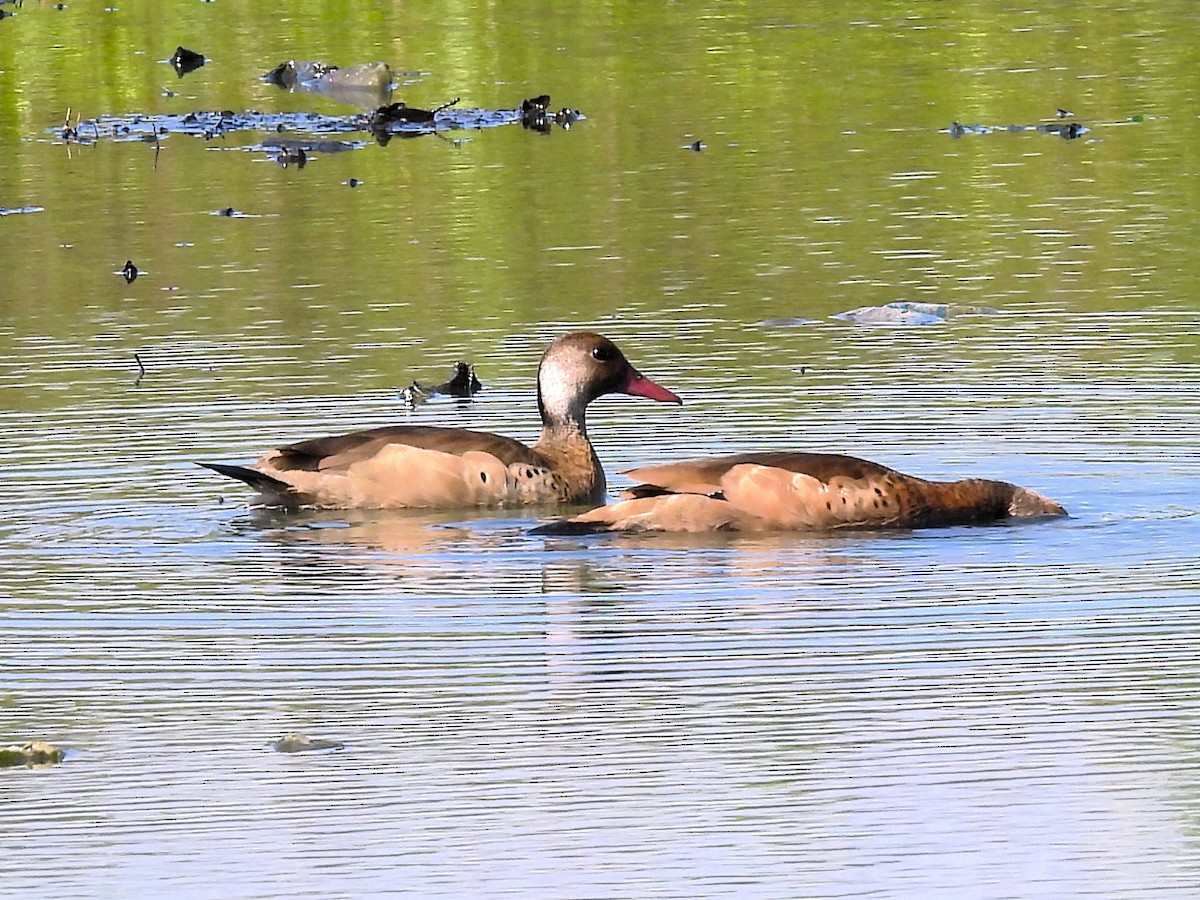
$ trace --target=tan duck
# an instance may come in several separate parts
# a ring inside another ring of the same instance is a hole
[[[625,473],[643,483],[623,493],[625,500],[540,529],[541,533],[585,533],[601,531],[665,531],[674,532],[868,529],[875,528],[915,528],[983,523],[1010,518],[1067,515],[1063,506],[1037,493],[1006,482],[978,479],[943,482],[927,481],[872,462],[842,455],[798,452],[759,452],[640,468]]]
[[[538,371],[538,403],[542,421],[542,434],[532,447],[501,435],[454,428],[426,426],[391,426],[304,441],[267,452],[251,468],[207,463],[201,465],[255,487],[269,506],[336,508],[463,508],[489,506],[598,503],[605,498],[605,474],[586,432],[586,406],[603,394],[622,393],[664,402],[682,403],[676,395],[639,374],[613,342],[598,334],[577,332],[556,339],[544,353]]]

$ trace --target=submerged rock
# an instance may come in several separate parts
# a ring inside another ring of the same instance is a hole
[[[907,301],[896,301],[880,306],[862,307],[834,315],[833,318],[863,325],[926,325],[941,324],[952,318],[973,315],[992,315],[999,312],[993,308],[962,305]]]
[[[16,744],[0,747],[0,767],[26,766],[31,768],[44,767],[63,761],[66,752],[61,748],[41,740],[35,740],[24,744]]]
[[[316,61],[287,60],[263,75],[262,79],[285,90],[321,94],[363,109],[369,109],[385,103],[392,93],[392,75],[389,66],[382,62],[367,63],[345,68]]]
[[[343,742],[313,738],[301,733],[287,733],[270,745],[275,751],[283,753],[292,753],[312,751],[344,749]]]

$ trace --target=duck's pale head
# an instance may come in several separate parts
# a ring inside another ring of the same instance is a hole
[[[551,426],[571,421],[583,428],[585,410],[588,404],[599,397],[611,393],[622,393],[662,402],[683,403],[678,396],[647,378],[631,365],[617,345],[604,336],[589,332],[575,332],[556,339],[546,351],[539,366],[538,387],[539,404],[544,424]]]

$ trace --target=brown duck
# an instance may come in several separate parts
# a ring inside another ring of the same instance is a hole
[[[207,463],[201,465],[255,487],[269,506],[330,508],[453,508],[602,502],[606,485],[604,472],[586,432],[586,406],[603,394],[624,393],[658,401],[680,403],[679,397],[639,374],[613,342],[598,334],[577,332],[555,339],[540,360],[537,383],[542,432],[532,447],[500,435],[463,429],[427,426],[393,426],[304,441],[267,452],[251,468]]]
[[[843,455],[796,452],[759,452],[640,468],[625,473],[643,483],[623,493],[625,500],[541,529],[542,533],[584,533],[600,531],[666,531],[675,532],[870,529],[875,528],[916,528],[984,523],[1011,518],[1067,515],[1063,506],[1033,491],[1002,481],[967,479],[951,482],[926,481],[869,461]]]

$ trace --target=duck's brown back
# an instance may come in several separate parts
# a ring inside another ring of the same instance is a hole
[[[550,461],[533,449],[513,439],[489,433],[428,426],[393,426],[297,443],[269,452],[259,459],[256,469],[290,486],[285,502],[327,508],[463,508],[561,502],[561,480],[551,469]]]
[[[624,473],[633,479],[671,492],[710,494],[722,491],[722,479],[734,467],[747,464],[770,467],[811,476],[825,483],[836,477],[859,479],[874,475],[896,474],[891,469],[872,462],[845,455],[780,451],[765,451],[699,459],[629,470]]]
[[[545,461],[530,447],[514,439],[491,433],[455,428],[401,425],[389,426],[341,435],[311,439],[285,446],[273,452],[276,467],[282,470],[316,471],[343,468],[374,456],[386,445],[395,444],[459,455],[471,451],[488,453],[507,465],[515,463],[541,464]]]

